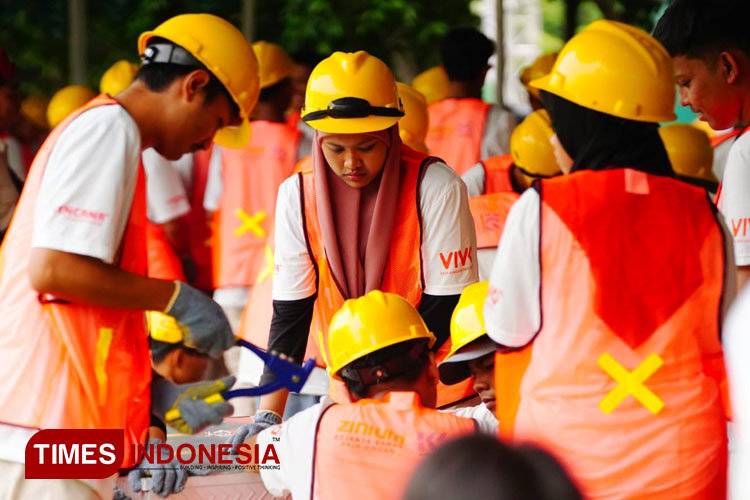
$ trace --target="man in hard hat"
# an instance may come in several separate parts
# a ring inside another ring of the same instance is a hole
[[[449,97],[429,105],[430,124],[426,142],[432,154],[440,157],[460,175],[483,159],[509,153],[509,138],[517,121],[514,115],[501,107],[482,101],[481,94],[486,74],[489,69],[488,60],[495,50],[495,44],[475,28],[461,28],[450,31],[443,39],[440,47],[442,62],[451,84]]]
[[[733,235],[735,263],[737,267],[737,291],[750,280],[750,171],[750,135],[746,134],[750,119],[750,35],[747,29],[746,19],[750,16],[750,3],[742,0],[718,0],[710,3],[697,0],[676,0],[663,14],[654,30],[654,35],[665,47],[672,57],[674,76],[679,92],[681,105],[690,107],[715,130],[742,128],[741,134],[735,139],[727,158],[716,201],[717,205]]]
[[[145,185],[139,161],[142,148],[152,147],[169,160],[206,147],[218,133],[232,135],[223,128],[239,123],[250,114],[258,93],[257,63],[251,47],[239,30],[223,19],[207,14],[178,15],[139,37],[138,47],[144,61],[133,83],[116,97],[100,96],[69,116],[51,133],[32,165],[21,200],[0,251],[0,375],[7,385],[0,395],[0,476],[13,479],[0,483],[0,496],[19,498],[110,498],[114,480],[50,480],[42,482],[24,481],[24,447],[37,429],[124,429],[125,451],[120,467],[131,467],[141,459],[133,453],[133,445],[146,442],[150,411],[177,409],[192,431],[226,413],[228,405],[211,405],[200,399],[185,398],[175,386],[153,388],[143,310],[163,311],[177,320],[187,345],[215,357],[235,343],[230,327],[218,304],[185,283],[146,278],[145,218],[146,214]]]
[[[660,127],[659,132],[676,176],[680,179],[706,189],[710,193],[715,193],[718,186],[718,181],[712,172],[714,151],[707,133],[689,124],[676,123]]]
[[[399,295],[373,291],[359,298],[347,300],[331,321],[328,342],[330,352],[329,373],[346,384],[352,403],[334,404],[327,397],[320,403],[297,414],[282,424],[268,428],[256,436],[259,428],[250,432],[252,436],[244,442],[253,446],[257,441],[261,450],[273,444],[281,466],[276,470],[261,468],[260,473],[266,488],[276,496],[291,492],[294,499],[362,498],[367,499],[400,498],[411,473],[425,455],[446,439],[478,431],[495,433],[494,424],[434,411],[437,395],[436,385],[438,378],[434,356],[429,350],[435,339],[415,308]],[[232,443],[237,447],[243,440]]]
[[[465,288],[453,313],[451,320],[451,349],[449,353],[438,366],[440,381],[446,385],[454,385],[469,380],[482,401],[479,405],[460,408],[453,411],[456,415],[486,420],[496,425],[495,378],[494,367],[496,344],[487,336],[484,324],[483,309],[489,286],[488,281],[481,281]]]
[[[521,69],[520,80],[527,92],[530,106],[534,110],[544,109],[538,89],[528,85],[531,81],[542,77],[550,73],[558,54],[554,52],[539,56],[532,64]]]
[[[451,83],[445,70],[441,64],[427,69],[412,79],[412,86],[418,91],[424,95],[429,105],[436,102],[449,97],[451,89]]]

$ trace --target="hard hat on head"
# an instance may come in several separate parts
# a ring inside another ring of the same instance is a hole
[[[416,76],[412,81],[412,86],[426,97],[428,104],[447,98],[450,94],[450,81],[443,67],[440,65],[428,69]]]
[[[673,169],[678,176],[702,181],[715,188],[719,181],[712,172],[713,160],[713,149],[709,137],[704,131],[687,124],[671,124],[660,128],[659,131]]]
[[[138,70],[139,66],[136,64],[126,60],[119,60],[103,73],[99,85],[100,93],[113,96],[119,93],[131,84]]]
[[[397,87],[399,96],[404,109],[405,115],[399,122],[399,132],[403,143],[412,148],[421,152],[428,153],[428,149],[425,143],[425,138],[428,130],[429,120],[427,108],[427,102],[424,96],[415,89],[407,84],[401,82],[397,82]]]
[[[330,324],[327,342],[327,356],[324,352],[330,375],[336,376],[344,367],[361,358],[384,348],[400,343],[424,338],[431,346],[436,339],[428,329],[422,318],[415,308],[401,296],[374,290],[359,298],[346,300],[343,306],[334,315]]]
[[[626,119],[645,122],[671,121],[675,119],[674,109],[675,95],[671,58],[660,43],[644,31],[629,25],[607,20],[600,20],[593,23],[564,45],[549,75],[530,82],[531,86],[550,93],[589,109]]]
[[[285,51],[278,45],[264,41],[259,41],[252,44],[258,62],[260,79],[260,88],[263,89],[271,86],[290,76],[294,70],[294,63]]]
[[[528,92],[537,99],[540,99],[539,90],[529,85],[531,81],[544,77],[550,73],[558,56],[557,51],[539,56],[532,64],[522,69],[520,76],[520,80]]]
[[[468,286],[463,290],[458,303],[452,315],[450,326],[451,351],[438,366],[441,382],[447,385],[455,384],[469,377],[467,362],[479,358],[495,351],[495,344],[488,338],[484,323],[483,310],[485,300],[488,294],[489,281],[481,281]]]
[[[515,164],[530,182],[538,178],[552,177],[561,173],[561,169],[556,159],[555,152],[550,140],[555,133],[552,127],[550,118],[546,110],[537,110],[528,115],[514,130],[511,136],[510,143],[511,153]]]
[[[78,85],[70,85],[58,90],[51,99],[46,111],[48,123],[50,127],[54,127],[61,122],[74,111],[85,104],[97,95],[89,88]]]
[[[313,70],[308,81],[305,98],[305,104],[301,112],[302,120],[312,127],[326,133],[356,134],[384,130],[396,124],[404,114],[398,95],[395,79],[387,65],[383,61],[363,51],[352,53],[336,52],[319,63]]]
[[[27,120],[40,129],[48,129],[49,127],[47,116],[47,108],[49,104],[49,100],[34,96],[30,96],[21,101],[20,111],[22,116]]]
[[[209,14],[184,14],[170,18],[153,30],[142,33],[138,41],[139,54],[145,58],[144,63],[153,62],[193,65],[193,62],[180,51],[170,50],[157,51],[151,50],[147,53],[149,42],[156,37],[165,39],[177,45],[202,64],[221,82],[239,108],[240,117],[244,119],[248,118],[258,99],[260,88],[257,59],[251,45],[240,31],[225,19]],[[234,127],[228,126],[218,131],[214,139],[219,144],[226,143],[231,145],[244,144],[249,140],[248,128],[244,127]]]
[[[176,321],[173,317],[157,311],[146,311],[146,316],[149,335],[153,339],[160,342],[172,344],[181,343],[183,340],[183,334]]]

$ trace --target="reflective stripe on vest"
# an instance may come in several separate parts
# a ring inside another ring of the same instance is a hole
[[[401,499],[407,484],[413,471],[432,450],[449,439],[476,432],[476,425],[473,420],[438,411],[421,406],[418,394],[411,392],[397,392],[386,395],[381,401],[366,399],[353,403],[329,406],[319,419],[315,440],[311,492],[311,500],[353,499],[366,500]]]
[[[481,161],[485,176],[485,184],[484,194],[489,194],[503,192],[514,192],[514,188],[511,179],[511,168],[513,165],[513,159],[511,155],[503,155],[489,158]]]
[[[428,105],[429,121],[429,128],[425,141],[431,153],[440,158],[460,175],[464,173],[479,162],[487,115],[491,105],[479,99],[471,98],[448,98]]]
[[[223,190],[219,207],[214,218],[213,262],[214,286],[220,288],[239,286],[251,286],[265,263],[265,251],[269,233],[274,224],[274,216],[277,193],[280,185],[292,172],[296,161],[297,147],[301,132],[285,124],[265,121],[251,121],[251,139],[248,145],[241,149],[222,149],[222,168]]]
[[[416,307],[419,303],[424,285],[421,260],[421,240],[420,187],[422,175],[428,165],[438,160],[403,146],[401,152],[399,191],[395,220],[390,237],[390,248],[383,275],[381,291],[399,294]],[[305,226],[305,233],[311,258],[316,267],[318,290],[314,311],[311,333],[315,332],[313,342],[308,342],[308,347],[321,341],[325,344],[327,339],[328,326],[333,315],[344,304],[344,299],[329,269],[326,257],[318,219],[314,177],[312,173],[300,173],[302,198],[302,215]],[[323,360],[319,354],[315,357],[321,364]]]
[[[516,438],[537,440],[563,460],[590,499],[724,499],[725,487],[726,430],[717,380],[706,368],[708,362],[721,364],[720,324],[724,277],[724,240],[716,214],[704,190],[676,180],[629,169],[616,169],[597,172],[585,171],[541,182],[541,238],[540,245],[542,328],[530,346],[508,355],[510,363],[496,365],[496,371],[506,371],[505,380],[498,379],[497,405],[515,405],[515,411],[498,409],[498,419],[513,419],[512,432]],[[514,395],[506,393],[513,385],[520,391]]]
[[[10,228],[0,248],[0,261],[5,262],[0,274],[0,376],[6,385],[0,393],[0,422],[35,428],[106,429],[125,429],[125,446],[124,468],[136,462],[131,444],[144,441],[149,424],[151,365],[143,311],[124,310],[45,300],[30,285],[28,277],[36,202],[44,168],[57,140],[67,125],[79,115],[94,107],[119,104],[109,96],[99,96],[77,111],[52,131],[34,160]],[[145,179],[141,166],[139,171],[133,200],[118,259],[118,265],[123,271],[146,275],[146,212]]]

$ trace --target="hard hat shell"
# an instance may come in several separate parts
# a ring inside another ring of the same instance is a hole
[[[427,108],[427,102],[424,96],[415,89],[407,84],[401,82],[397,82],[397,87],[399,96],[404,109],[405,114],[399,122],[399,131],[402,141],[408,146],[421,152],[428,153],[428,149],[425,143],[425,138],[428,130],[429,120]]]
[[[57,91],[51,99],[46,111],[48,123],[50,127],[54,127],[61,122],[74,111],[85,104],[97,95],[92,90],[86,87],[78,85],[69,85]]]
[[[284,50],[278,45],[261,40],[252,44],[258,63],[261,89],[269,87],[290,76],[294,70],[294,63]]]
[[[428,104],[447,98],[450,94],[450,80],[445,70],[441,64],[428,69],[416,76],[412,81],[412,86],[417,90],[424,95],[427,100]]]
[[[693,126],[686,124],[677,123],[660,127],[659,132],[663,142],[674,171],[677,175],[713,183],[719,183],[712,171],[714,151],[709,138],[705,132]]]
[[[532,94],[536,99],[540,99],[539,90],[528,85],[532,81],[544,77],[550,73],[558,56],[557,51],[539,56],[532,64],[522,69],[520,76],[520,80],[528,92]]]
[[[105,71],[100,80],[99,88],[101,93],[113,96],[119,93],[131,84],[138,70],[139,66],[126,60],[119,60],[113,64],[110,68]]]
[[[511,135],[510,144],[511,153],[516,166],[520,167],[525,176],[530,179],[551,177],[561,173],[561,169],[556,159],[555,152],[550,140],[555,133],[552,127],[549,115],[545,110],[537,110],[528,115],[514,130]]]

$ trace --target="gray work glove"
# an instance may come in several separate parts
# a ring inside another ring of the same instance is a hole
[[[183,335],[183,343],[188,347],[192,347],[217,359],[225,351],[234,345],[236,340],[224,312],[216,302],[198,290],[182,282],[175,281],[177,288],[171,303],[164,313],[175,318]]]
[[[282,423],[281,418],[276,414],[272,412],[263,410],[259,410],[254,417],[253,422],[254,423],[241,425],[227,443],[232,445],[232,453],[237,455],[237,447],[250,437],[259,433],[265,429]]]
[[[229,376],[216,381],[179,385],[175,385],[166,379],[160,378],[153,380],[151,386],[151,406],[152,412],[168,425],[186,434],[193,434],[211,425],[216,425],[222,423],[224,417],[233,412],[233,407],[222,398],[221,394],[232,387],[236,380],[234,376]]]
[[[128,481],[131,489],[135,492],[141,492],[141,478],[151,476],[151,491],[161,497],[164,498],[173,493],[179,493],[184,489],[188,475],[188,471],[180,468],[180,464],[174,457],[171,462],[164,464],[150,463],[145,453],[137,467],[130,471],[128,475]],[[161,439],[151,438],[148,441],[148,445],[153,445],[155,451],[158,444],[165,444]],[[168,453],[168,449],[163,449],[161,458],[166,459]]]

